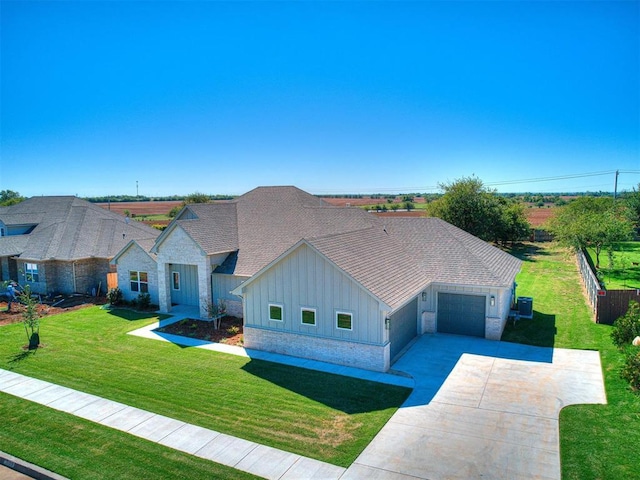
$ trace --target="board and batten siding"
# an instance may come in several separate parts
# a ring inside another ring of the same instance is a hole
[[[384,345],[387,341],[381,304],[361,287],[351,278],[342,272],[307,245],[303,244],[263,273],[253,282],[248,285],[244,293],[245,303],[245,326],[369,344]],[[336,312],[352,313],[352,330],[338,329],[336,325]],[[316,326],[302,324],[301,311],[302,307],[316,309]],[[269,306],[272,302],[283,306],[283,321],[269,320]]]

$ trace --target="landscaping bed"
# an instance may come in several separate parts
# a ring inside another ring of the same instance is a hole
[[[38,303],[36,307],[39,316],[42,317],[50,316],[90,306],[98,305],[102,305],[106,303],[106,299],[102,297],[94,297],[86,295],[69,295],[65,296],[56,297],[53,302],[48,302]],[[25,306],[20,303],[13,302],[10,311],[7,311],[8,303],[4,300],[0,302],[0,325],[6,325],[23,321],[23,314],[25,310]]]
[[[214,321],[209,321],[187,318],[157,329],[154,331],[203,340],[218,343],[223,343],[233,345],[242,346],[243,342],[243,319],[231,316],[224,316],[220,321],[219,328],[216,330]]]

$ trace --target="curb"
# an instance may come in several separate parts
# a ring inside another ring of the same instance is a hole
[[[37,480],[69,480],[67,478],[30,463],[6,453],[0,450],[0,464],[6,467]]]

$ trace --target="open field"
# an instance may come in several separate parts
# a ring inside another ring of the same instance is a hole
[[[543,226],[555,213],[557,211],[557,207],[541,207],[531,206],[525,209],[525,215],[528,221],[532,228],[539,228]]]
[[[174,207],[182,205],[182,201],[150,201],[148,202],[128,202],[98,203],[99,206],[124,215],[126,209],[135,217],[143,217],[146,224],[166,224],[170,221],[166,216]],[[340,197],[342,198],[322,198],[327,202],[335,206],[344,207],[348,206],[357,207],[381,205],[389,205],[384,198],[373,198],[369,197],[357,198]],[[532,227],[536,228],[541,226],[555,213],[555,207],[542,207],[530,206],[525,209],[525,214]],[[415,210],[410,212],[402,211],[394,212],[390,211],[377,213],[381,216],[424,216],[427,205],[422,197],[414,198]],[[394,203],[402,204],[402,197],[397,197]]]
[[[520,320],[515,326],[509,322],[501,340],[550,347],[592,349],[600,352],[608,405],[574,405],[566,407],[560,412],[560,443],[562,476],[563,480],[604,479],[639,479],[640,475],[637,465],[637,448],[640,443],[640,395],[634,394],[619,373],[625,356],[617,350],[610,338],[612,326],[594,323],[582,291],[579,275],[573,255],[551,243],[529,244],[512,252],[524,260],[521,272],[517,278],[517,295],[533,297],[534,318],[530,320]]]

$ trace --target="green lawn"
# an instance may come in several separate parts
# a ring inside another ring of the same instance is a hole
[[[600,350],[608,405],[580,405],[564,407],[560,415],[560,442],[563,479],[627,479],[640,478],[640,469],[637,462],[640,443],[640,396],[633,394],[626,383],[619,376],[619,371],[624,359],[623,355],[617,351],[610,339],[611,326],[593,323],[589,307],[582,293],[578,271],[572,255],[553,244],[537,244],[512,252],[525,260],[521,273],[517,278],[517,295],[533,297],[534,320],[520,320],[515,326],[509,323],[503,335],[503,340],[535,345]]]
[[[3,424],[0,430],[0,450],[4,451],[72,479],[102,479],[123,480],[188,478],[192,480],[229,479],[254,479],[252,475],[177,451],[110,428],[106,427],[0,392],[0,414]]]
[[[613,254],[613,264],[611,267],[608,252],[601,252],[600,257],[600,274],[606,288],[610,290],[621,289],[633,289],[640,288],[640,242],[621,242],[615,248]],[[587,252],[591,260],[591,265],[596,265],[596,260],[595,249],[588,247]]]
[[[92,307],[43,319],[40,339],[46,346],[30,354],[20,348],[27,340],[21,324],[0,327],[0,367],[63,385],[239,437],[342,466],[349,466],[410,393],[408,389],[223,354],[130,336],[125,333],[157,321],[156,317],[123,310],[109,311]],[[2,440],[1,449],[31,461],[40,450],[50,448],[42,443],[22,446],[11,436]],[[103,447],[100,440],[89,447],[100,451]],[[173,478],[160,472],[148,478]],[[78,420],[65,419],[70,424],[86,424]],[[91,478],[101,478],[101,468]],[[42,412],[47,410],[28,406]]]

